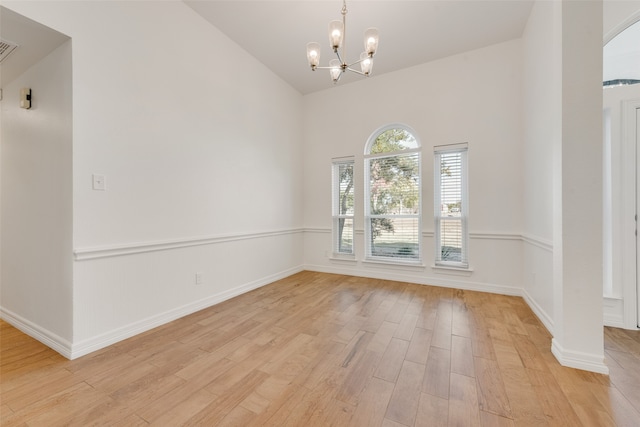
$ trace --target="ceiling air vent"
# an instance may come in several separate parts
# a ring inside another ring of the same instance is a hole
[[[10,54],[12,52],[18,47],[18,45],[12,42],[7,41],[3,40],[0,39],[0,63],[2,63]]]

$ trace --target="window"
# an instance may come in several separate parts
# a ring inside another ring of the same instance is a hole
[[[365,241],[366,257],[370,259],[410,262],[418,262],[421,258],[421,166],[420,145],[413,132],[404,126],[392,125],[381,129],[370,138],[365,151],[365,192]]]
[[[354,162],[353,158],[346,158],[342,159],[336,159],[332,162],[333,186],[332,204],[333,214],[333,250],[334,254],[346,254],[350,255],[354,254],[353,240],[354,234],[354,183],[353,179],[354,175]]]
[[[434,204],[436,255],[436,265],[463,268],[468,268],[468,228],[467,155],[467,144],[435,146],[434,185]]]

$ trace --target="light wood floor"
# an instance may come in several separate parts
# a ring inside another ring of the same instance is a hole
[[[71,362],[1,321],[1,426],[113,425],[126,426],[228,425],[233,426],[468,426],[552,425],[557,426],[640,426],[640,333],[606,328],[606,355],[611,377],[561,367],[550,353],[550,336],[521,298],[319,273],[303,272]]]

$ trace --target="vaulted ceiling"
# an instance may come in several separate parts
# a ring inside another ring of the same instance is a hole
[[[380,30],[380,45],[375,58],[372,77],[482,47],[520,37],[523,33],[534,0],[347,0],[347,61],[355,61],[363,47],[362,36],[366,28],[373,26]],[[186,4],[301,93],[305,94],[333,87],[327,70],[310,71],[306,58],[306,42],[317,41],[322,45],[321,65],[326,66],[334,56],[328,45],[327,26],[330,20],[341,19],[342,0],[182,0]],[[21,45],[2,64],[0,85],[4,85],[69,38],[0,6],[0,37]],[[637,64],[640,57],[639,28],[636,24],[622,40],[614,40],[609,51],[605,47],[605,81],[610,74],[622,78],[637,78],[639,70],[628,73],[629,63]],[[363,78],[353,74],[345,74],[338,84],[343,85]],[[613,64],[620,58],[627,62]]]
[[[533,0],[368,0],[347,0],[347,62],[355,62],[363,48],[363,33],[367,27],[378,27],[380,34],[380,45],[374,61],[372,77],[478,48],[521,37],[533,4]],[[306,57],[306,43],[314,40],[322,45],[321,66],[327,66],[329,60],[335,57],[328,44],[327,28],[329,21],[341,19],[342,0],[296,1],[242,0],[225,1],[213,0],[183,0],[190,7],[300,92],[305,94],[331,87],[332,83],[327,70],[310,71]],[[338,84],[344,84],[363,78],[354,74],[346,74]]]

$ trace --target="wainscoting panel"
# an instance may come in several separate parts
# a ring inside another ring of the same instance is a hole
[[[521,235],[493,233],[478,233],[470,235],[470,268],[466,270],[445,269],[434,267],[434,233],[430,231],[422,232],[422,262],[416,265],[407,265],[373,262],[364,259],[364,234],[362,230],[356,230],[354,238],[356,253],[353,259],[343,259],[333,256],[331,248],[331,229],[316,227],[305,229],[305,257],[304,268],[308,270],[391,280],[511,295],[522,295],[521,273],[522,269],[522,242]],[[496,260],[499,260],[500,268],[496,268]]]
[[[76,260],[74,267],[74,340],[70,357],[75,358],[233,297],[252,290],[302,270],[302,231],[295,229],[282,231],[140,244],[75,250]]]

